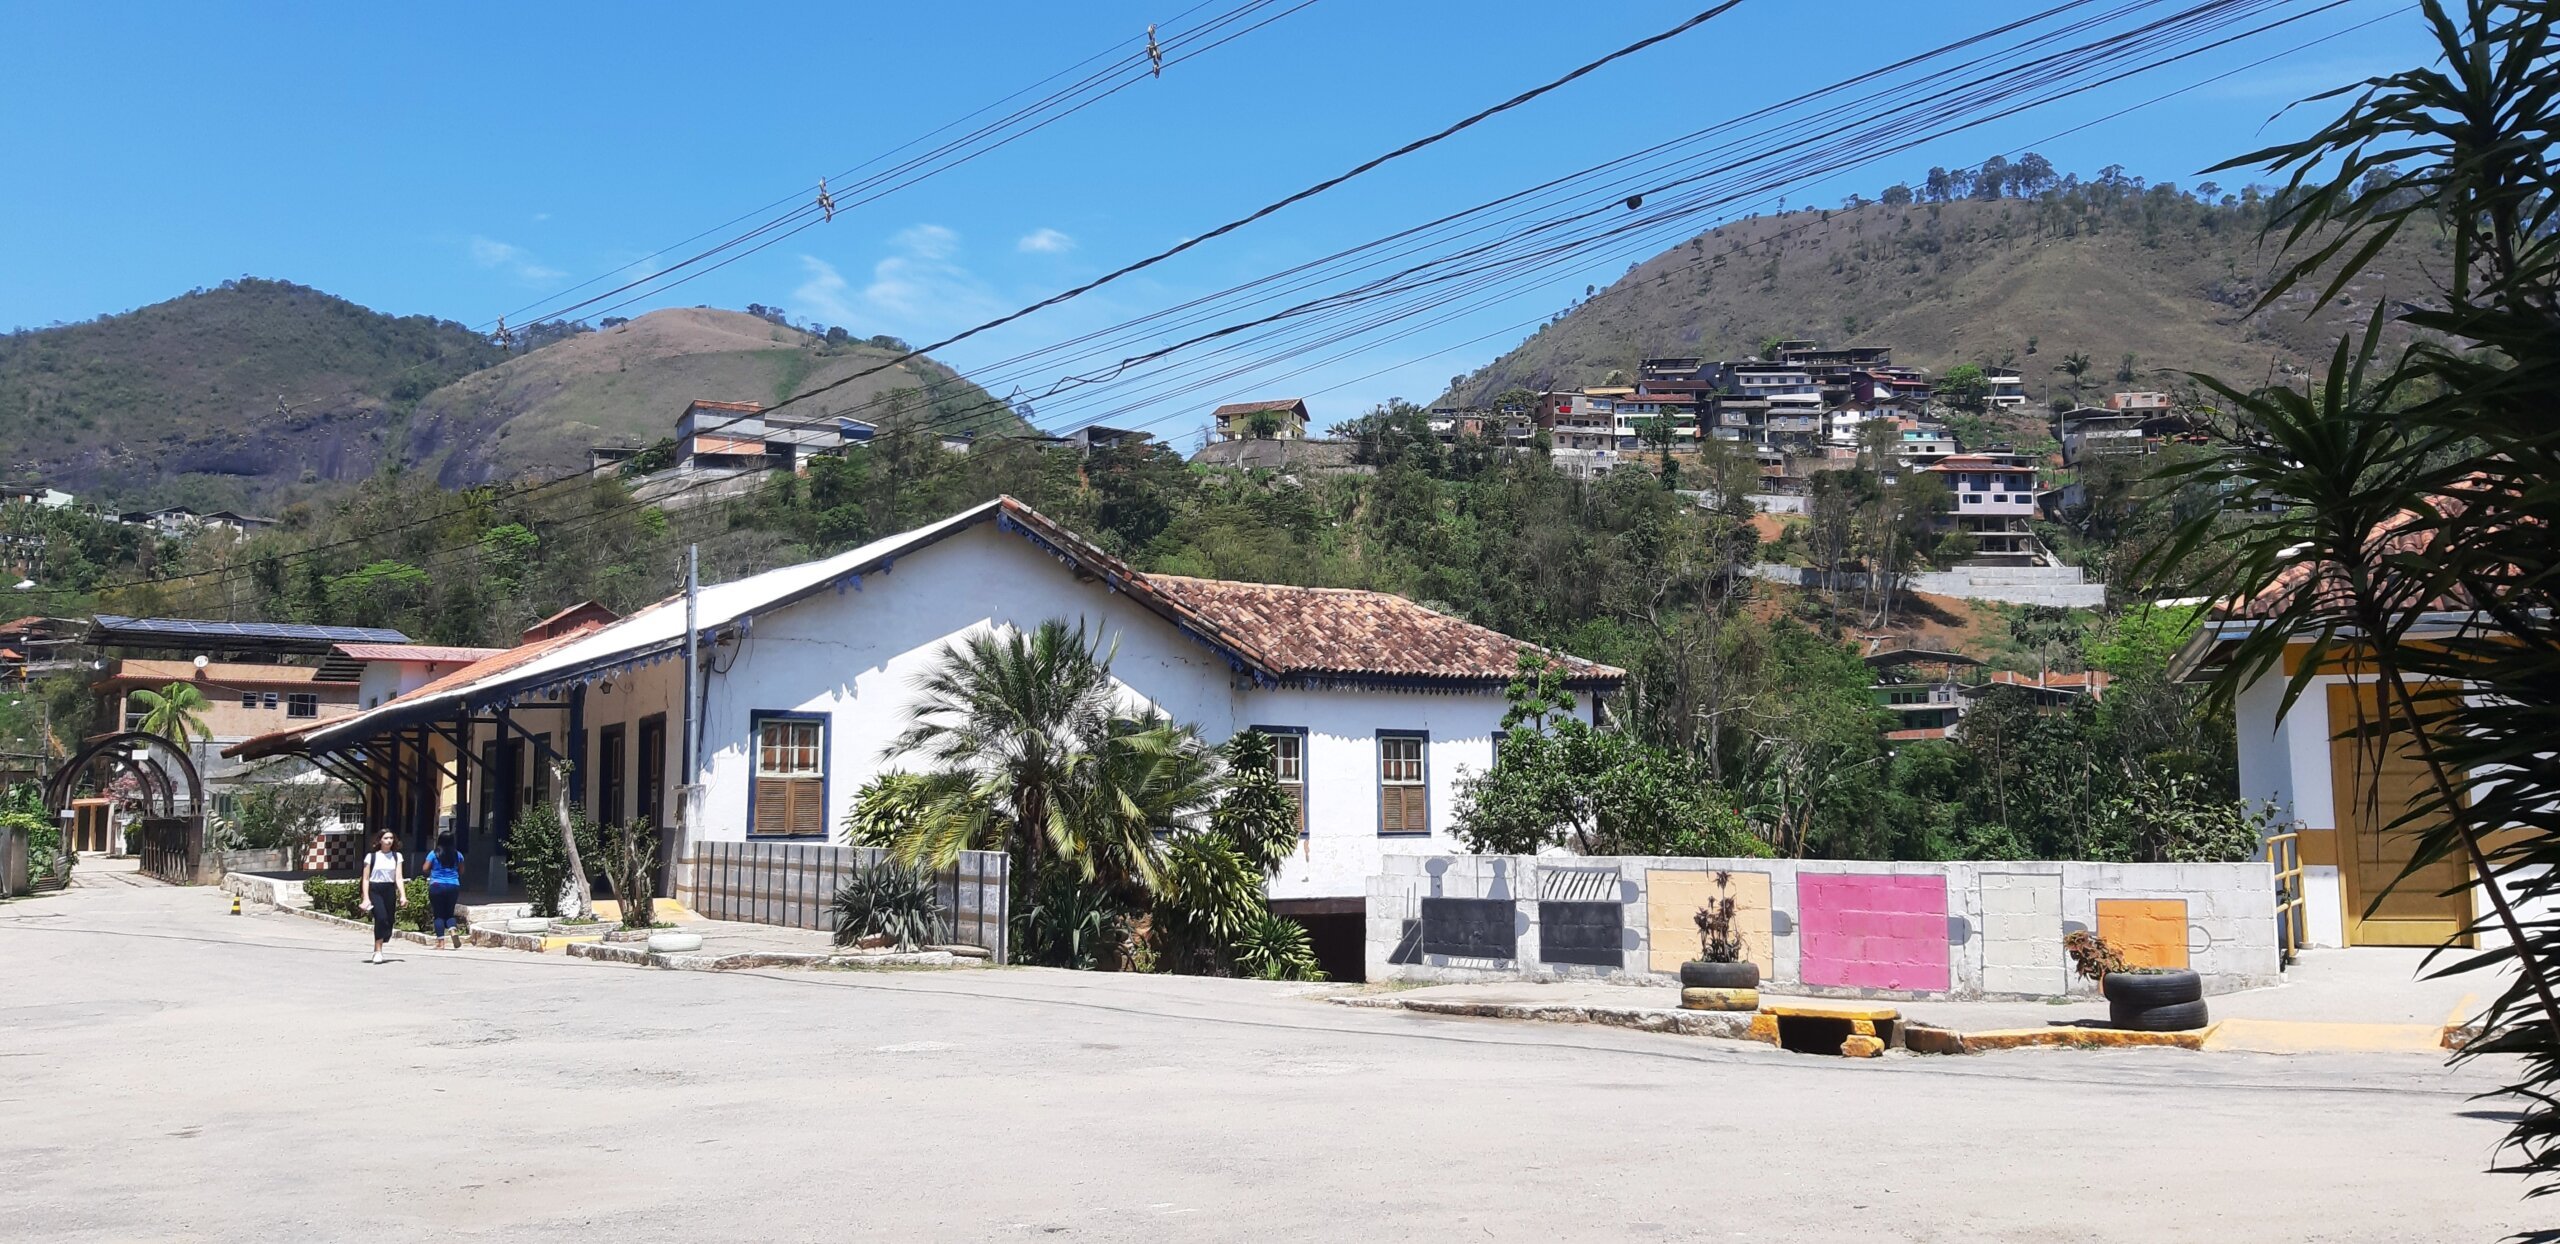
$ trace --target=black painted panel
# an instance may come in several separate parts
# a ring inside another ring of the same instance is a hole
[[[1623,904],[1615,902],[1547,901],[1539,903],[1540,955],[1541,962],[1612,967],[1623,967]]]
[[[1482,899],[1426,898],[1421,900],[1422,929],[1421,948],[1425,954],[1472,958],[1512,959],[1517,957],[1516,906],[1512,900]]]

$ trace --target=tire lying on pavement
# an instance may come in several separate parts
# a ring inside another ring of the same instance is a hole
[[[2180,1032],[2205,1028],[2209,1022],[2206,1002],[2197,1000],[2153,1007],[2126,1014],[2119,1011],[2110,1012],[2113,1026],[2130,1031],[2155,1032]]]

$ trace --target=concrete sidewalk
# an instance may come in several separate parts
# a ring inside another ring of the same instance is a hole
[[[2487,1003],[2512,980],[2512,973],[2427,979],[2426,950],[2393,948],[2306,951],[2279,986],[2207,997],[2214,1025],[2200,1043],[2203,1049],[2285,1054],[2336,1052],[2445,1054],[2450,1034],[2473,1023]],[[1718,1023],[1713,1012],[1680,1012],[1676,988],[1588,982],[1505,982],[1408,988],[1380,987],[1335,997],[1346,1005],[1397,1007],[1430,1013],[1591,1023],[1708,1035],[1737,1035],[1749,1016]],[[1894,1002],[1905,1022],[1967,1034],[2007,1034],[2049,1030],[2104,1030],[2108,1004],[2093,996],[2053,1000],[1951,1000]],[[1763,1005],[1839,1001],[1763,992]],[[2456,961],[2450,956],[2439,956],[2433,969]]]

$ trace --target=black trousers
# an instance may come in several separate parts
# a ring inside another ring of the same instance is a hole
[[[374,938],[378,943],[391,940],[394,922],[401,899],[399,886],[391,882],[370,882],[370,897],[374,927]]]

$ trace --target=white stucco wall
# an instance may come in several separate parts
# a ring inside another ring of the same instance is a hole
[[[1096,580],[1083,578],[1022,537],[987,524],[952,536],[841,592],[828,591],[754,619],[741,640],[704,650],[711,674],[703,712],[702,815],[694,839],[747,839],[755,717],[764,712],[816,713],[827,717],[828,823],[839,825],[861,784],[893,765],[883,752],[907,724],[916,684],[950,643],[999,625],[1026,629],[1052,617],[1083,621],[1111,647],[1114,676],[1123,686],[1216,744],[1244,727],[1286,727],[1306,730],[1308,840],[1271,884],[1274,898],[1360,898],[1384,853],[1414,854],[1458,849],[1449,831],[1459,775],[1491,766],[1492,737],[1507,706],[1497,687],[1473,694],[1255,688],[1215,652]],[[1428,732],[1426,763],[1431,833],[1382,837],[1378,833],[1376,734],[1379,730]],[[637,671],[587,699],[588,728],[666,711],[672,741],[681,717],[680,664],[673,661]]]

